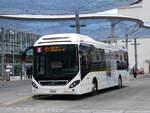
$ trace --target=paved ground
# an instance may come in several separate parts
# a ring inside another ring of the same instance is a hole
[[[11,113],[9,112],[16,113],[150,113],[150,75],[146,75],[148,76],[140,76],[136,79],[132,78],[129,84],[125,87],[121,89],[112,88],[104,90],[99,91],[99,92],[96,96],[84,95],[79,97],[77,96],[42,96],[38,98],[32,98],[31,89],[31,81],[12,81],[2,86],[0,84],[0,113]]]
[[[16,81],[6,81],[0,82],[0,105],[5,105],[10,104],[16,101],[17,102],[19,100],[29,97],[31,97],[32,93],[31,92],[31,81],[27,80],[20,81],[18,80]]]
[[[10,81],[14,81],[21,80],[20,76],[10,76]],[[24,77],[23,75],[22,80],[28,80],[28,79],[25,75]],[[0,77],[0,83],[2,80],[1,75]],[[4,79],[4,81],[5,81],[5,80]]]

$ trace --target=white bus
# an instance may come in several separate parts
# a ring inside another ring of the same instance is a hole
[[[115,86],[122,87],[122,84],[128,81],[129,76],[128,71],[128,56],[127,52],[124,47],[108,44],[93,40],[93,39],[87,36],[76,34],[55,34],[53,35],[47,35],[43,36],[35,43],[33,51],[34,51],[34,57],[32,85],[34,95],[41,95],[46,94],[55,95],[64,94],[79,95],[91,92],[92,94],[96,94],[98,90]]]

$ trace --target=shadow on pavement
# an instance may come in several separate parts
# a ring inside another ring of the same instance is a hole
[[[112,88],[102,89],[104,90],[99,90],[96,95],[91,95],[91,93],[89,93],[81,95],[39,95],[31,97],[34,99],[43,100],[64,100],[62,101],[67,100],[65,101],[71,100],[69,101],[76,100],[82,100],[83,99],[92,97],[97,96],[101,94],[108,93],[112,91],[119,90],[121,90],[116,87],[110,87]],[[120,89],[128,87],[126,86],[124,86]]]

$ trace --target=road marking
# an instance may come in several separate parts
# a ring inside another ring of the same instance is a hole
[[[103,110],[95,109],[97,110],[93,109],[85,109],[87,110],[83,109],[85,110],[81,109],[67,109],[69,110],[63,109],[57,109],[45,108],[41,108],[25,107],[9,107],[5,106],[7,107],[0,107],[0,111],[14,112],[14,111],[18,113],[21,112],[25,112],[36,113],[34,112],[43,113],[51,113],[49,112],[58,113],[150,113],[150,111],[136,111],[120,110]]]
[[[6,105],[7,106],[21,101],[24,101],[32,99],[32,96],[25,96],[27,97],[22,97],[14,100],[2,103],[1,105]]]
[[[51,113],[49,112],[58,113],[125,113],[124,110],[95,110],[91,109],[93,110],[89,110],[77,109],[79,110],[75,109],[67,109],[69,110],[63,109],[58,109],[44,108],[45,109],[40,108],[26,107],[0,107],[0,111],[14,112],[14,111],[18,113],[18,112],[22,111],[20,112],[25,112],[36,113],[34,112],[43,113]]]

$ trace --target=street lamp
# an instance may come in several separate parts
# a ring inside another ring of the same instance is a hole
[[[78,20],[77,18],[76,23],[75,25],[70,25],[71,28],[76,28],[76,33],[80,34],[80,28],[82,27],[86,27],[86,25],[84,24],[80,24],[79,19]]]
[[[126,34],[125,39],[125,41],[124,40],[121,42],[125,42],[125,47],[126,47],[126,48],[128,52],[128,43],[133,41],[129,40],[128,39],[128,34]]]
[[[20,55],[20,79],[21,81],[23,76],[22,71],[22,63],[25,56],[24,53],[23,49],[22,51],[21,49],[19,53]]]
[[[1,28],[1,72],[2,80],[6,79],[5,78],[4,69],[4,58],[5,54],[4,47],[5,49],[4,44],[5,33],[6,33],[4,29],[5,28]]]
[[[137,71],[138,67],[137,56],[137,45],[141,45],[138,43],[137,44],[137,39],[135,37],[134,42],[135,43],[130,45],[134,45],[135,53],[135,66],[134,67],[136,71]],[[136,73],[137,76],[137,72]]]
[[[12,58],[13,62],[12,60],[12,65],[13,69],[12,67],[13,76],[14,78],[14,36],[15,32],[11,30],[8,32],[10,32],[12,43]]]

